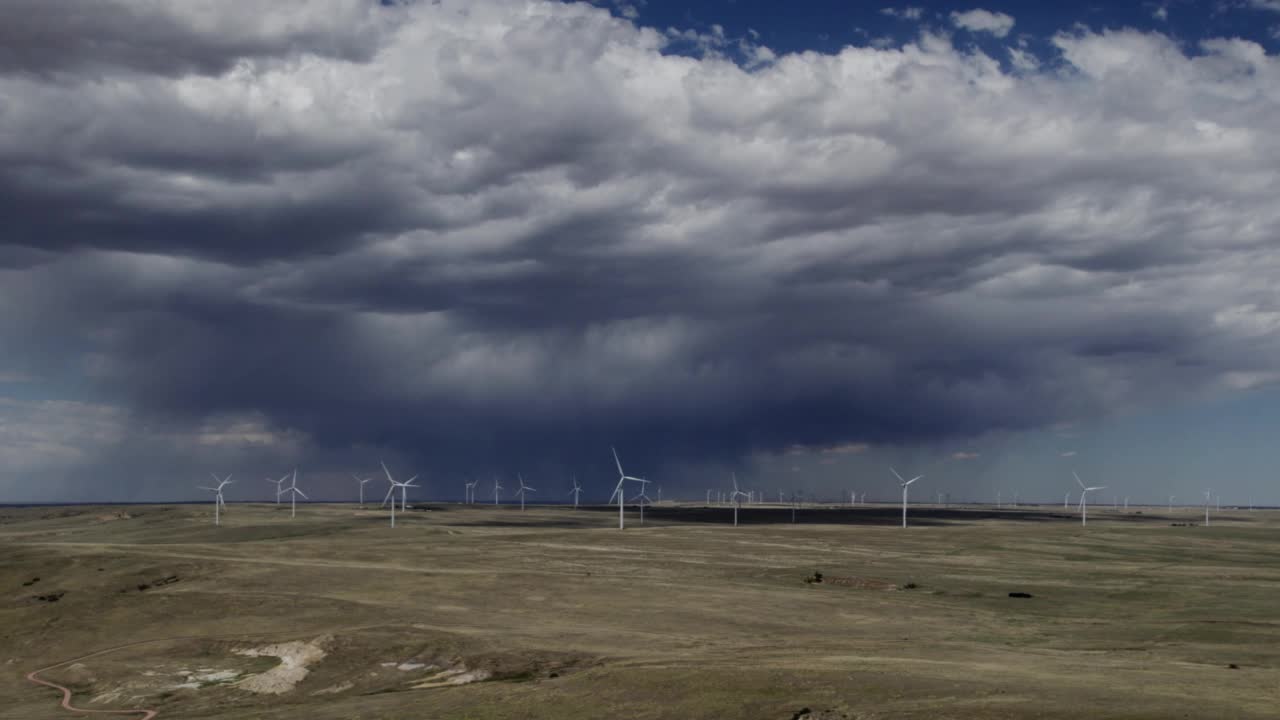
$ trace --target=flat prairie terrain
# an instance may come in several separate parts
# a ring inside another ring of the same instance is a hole
[[[1280,716],[1280,512],[1223,510],[1206,529],[1196,509],[1093,510],[1088,527],[1056,508],[912,508],[913,528],[899,529],[896,507],[807,508],[793,525],[789,508],[744,509],[742,527],[732,528],[730,509],[671,504],[648,510],[644,528],[631,508],[625,532],[609,508],[419,505],[398,518],[393,531],[384,512],[337,504],[302,504],[291,521],[286,504],[231,504],[215,528],[209,505],[0,508],[0,719],[85,718],[60,706],[62,691],[30,681],[28,674],[71,690],[73,707],[168,718],[445,718],[454,719],[697,718],[769,720],[861,718],[1272,718]]]

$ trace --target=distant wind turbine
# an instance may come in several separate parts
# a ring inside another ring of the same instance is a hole
[[[299,495],[304,499],[309,499],[302,491],[298,489],[296,484],[297,478],[297,471],[296,467],[292,474],[292,478],[290,486],[283,489],[281,493],[290,493],[291,499],[291,518],[296,517],[296,500]]]
[[[522,476],[518,473],[519,488],[517,493],[520,497],[521,503],[521,510],[525,510],[525,498],[526,492],[536,492],[536,489],[526,486],[523,481]]]
[[[574,501],[574,507],[576,510],[579,506],[579,497],[582,489],[575,477],[572,479],[573,485],[573,489],[567,494],[573,495]]]
[[[745,497],[749,498],[749,495],[740,490],[736,481],[736,473],[732,473],[733,491],[730,497],[730,501],[733,502],[734,512],[734,526],[738,527],[738,519],[740,503],[740,498]]]
[[[1205,490],[1205,525],[1206,527],[1210,526],[1210,514],[1211,490]]]
[[[615,448],[611,448],[620,476],[618,483],[615,489],[614,494],[610,496],[610,503],[616,495],[618,500],[619,514],[619,529],[624,529],[625,525],[625,498],[624,483],[628,480],[644,483],[645,481],[641,478],[625,475]]]
[[[395,526],[395,513],[396,503],[394,495],[396,489],[400,487],[402,494],[401,508],[403,512],[407,506],[407,487],[420,487],[411,483],[419,476],[415,475],[403,483],[395,481],[384,462],[379,461],[390,484],[390,486],[382,504],[384,507],[390,500],[390,524],[393,529]]]
[[[353,474],[353,478],[359,485],[359,502],[361,507],[363,508],[365,504],[364,495],[364,487],[366,483],[370,482],[373,478],[361,478]]]
[[[911,484],[923,478],[923,475],[919,475],[909,480],[904,479],[891,467],[891,471],[900,482],[902,490],[902,527],[907,528],[907,517],[908,489]]]
[[[647,495],[647,484],[651,481],[643,480],[639,480],[641,487],[639,493],[632,497],[632,502],[638,502],[639,510],[640,525],[643,526],[644,522],[644,509],[646,505],[652,505],[652,501]]]
[[[475,489],[478,484],[478,479],[474,479],[464,484],[464,504],[473,504],[475,501]]]
[[[493,487],[494,504],[495,506],[500,504],[499,501],[500,492],[504,487],[500,485],[500,481],[496,475],[494,478],[494,489]]]
[[[287,473],[286,475],[277,480],[270,478],[266,478],[266,482],[272,483],[276,485],[277,492],[276,493],[276,504],[280,504],[281,500],[280,499],[282,492],[281,488],[283,483],[290,477]]]
[[[1073,476],[1082,489],[1080,505],[1082,521],[1082,525],[1087,525],[1087,494],[1088,492],[1106,489],[1106,486],[1102,486],[1086,487],[1075,472],[1073,470]]]
[[[225,503],[222,491],[224,487],[232,482],[230,473],[225,479],[220,479],[217,475],[211,473],[216,483],[218,483],[216,487],[198,486],[199,488],[211,491],[215,493],[215,526],[220,526],[220,510],[225,507]]]

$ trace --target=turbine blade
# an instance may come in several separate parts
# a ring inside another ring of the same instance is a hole
[[[1072,474],[1076,481],[1079,485],[1081,488],[1085,488],[1085,486],[1078,476],[1074,470]]]
[[[615,459],[615,462],[619,471],[620,475],[626,475],[621,466],[620,460],[616,451],[616,447],[611,447],[612,452]]]
[[[393,483],[395,482],[385,464],[381,459],[380,463],[389,481]]]
[[[309,499],[307,495],[300,490],[295,487],[293,490],[296,494],[304,498],[305,499]]]
[[[897,472],[893,467],[889,467],[891,471],[900,482],[901,483],[905,482],[905,479],[899,474]]]

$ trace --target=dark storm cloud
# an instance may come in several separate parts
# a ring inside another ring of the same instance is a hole
[[[35,427],[4,458],[66,466],[100,457],[236,457],[363,465],[382,452],[438,473],[606,463],[612,442],[643,465],[724,462],[798,446],[919,445],[1093,418],[1182,391],[1269,382],[1277,354],[1277,143],[1270,130],[1280,63],[1251,45],[1215,45],[1190,58],[1161,37],[1119,32],[1056,37],[1068,65],[1059,71],[1004,73],[992,59],[928,34],[913,46],[786,56],[749,72],[717,58],[663,55],[663,37],[586,5],[494,2],[409,4],[389,32],[368,3],[334,4],[369,22],[334,26],[320,5],[282,4],[290,23],[198,6],[195,16],[154,14],[205,32],[181,64],[148,60],[173,39],[149,21],[132,26],[145,57],[112,50],[116,24],[91,44],[74,16],[46,20],[76,36],[80,54],[57,60],[10,53],[0,85],[0,187],[0,335],[9,349],[0,370],[86,388],[82,405],[13,405]]]
[[[38,0],[7,0],[3,9],[5,23],[0,24],[0,72],[52,75],[63,73],[77,73],[104,78],[122,70],[175,76],[190,73],[216,75],[227,71],[243,58],[277,58],[306,53],[353,61],[368,60],[379,45],[371,4],[359,0],[309,3],[287,0],[272,3],[228,2],[131,2],[127,0],[103,0],[87,3],[51,3]]]

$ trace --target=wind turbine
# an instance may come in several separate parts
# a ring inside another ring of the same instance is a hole
[[[902,527],[906,528],[906,488],[911,487],[911,483],[924,477],[924,475],[917,475],[909,480],[902,479],[902,475],[897,474],[897,470],[890,468],[891,473],[893,473],[893,477],[897,478],[897,482],[902,483]]]
[[[1205,525],[1206,527],[1210,526],[1210,512],[1211,490],[1205,490]]]
[[[615,495],[618,499],[619,515],[619,529],[624,529],[624,512],[625,504],[624,483],[628,480],[644,483],[643,479],[626,475],[621,465],[616,449],[611,447],[615,462],[620,474],[620,478],[613,495],[610,496],[610,502]]]
[[[218,484],[216,487],[198,486],[199,488],[211,491],[216,493],[214,500],[215,502],[215,526],[220,526],[220,509],[226,506],[223,498],[222,489],[228,484],[232,483],[230,474],[224,479],[220,479],[217,475],[210,473]]]
[[[574,496],[574,508],[577,509],[579,505],[579,497],[582,489],[575,477],[572,480],[574,488],[568,493]]]
[[[387,488],[387,497],[383,497],[383,506],[387,505],[388,500],[392,501],[392,528],[396,527],[396,488],[401,488],[401,512],[408,512],[408,488],[412,488],[421,487],[413,485],[413,480],[417,480],[417,474],[401,483],[397,483],[395,478],[392,477],[392,471],[387,469],[387,463],[379,460],[379,464],[383,467],[383,473],[387,473],[387,478],[388,482],[392,483],[392,487]]]
[[[464,484],[465,499],[464,504],[473,504],[475,499],[475,489],[478,484],[478,479],[474,479]]]
[[[495,506],[499,505],[499,498],[500,492],[504,487],[500,485],[500,481],[496,475],[494,478],[494,487],[493,491],[494,495],[494,504]]]
[[[734,504],[734,526],[738,527],[738,518],[740,503],[739,497],[749,497],[747,493],[741,491],[738,486],[736,480],[736,472],[732,473],[733,489],[730,499]]]
[[[372,480],[374,478],[361,478],[353,474],[353,479],[357,481],[359,485],[359,498],[360,506],[363,508],[365,504],[364,495],[364,485]]]
[[[643,526],[644,516],[644,509],[646,505],[652,505],[652,501],[647,494],[647,484],[651,481],[643,480],[639,480],[641,487],[639,493],[632,497],[631,501],[635,502],[638,501],[640,516],[640,525]]]
[[[283,489],[281,493],[291,493],[291,518],[296,517],[296,499],[299,495],[305,499],[310,499],[301,491],[296,487],[297,472],[296,467],[292,474],[292,480],[290,486]]]
[[[521,510],[525,510],[525,496],[526,492],[536,492],[536,489],[526,486],[523,481],[522,477],[518,472],[519,488],[517,492],[521,500]]]
[[[395,509],[396,505],[394,497],[394,492],[396,488],[400,488],[402,492],[402,497],[401,508],[403,512],[406,508],[407,496],[407,487],[420,487],[411,483],[419,476],[416,475],[402,483],[395,481],[384,462],[380,461],[390,485],[388,492],[383,501],[382,506],[386,505],[389,498],[390,501],[390,524],[393,529],[395,526]]]
[[[284,476],[282,476],[278,481],[270,478],[266,478],[266,482],[273,483],[277,486],[276,500],[276,504],[280,504],[280,497],[282,493],[281,486],[289,477],[288,473]]]
[[[1086,487],[1075,472],[1073,470],[1073,476],[1082,489],[1082,493],[1080,505],[1082,520],[1082,525],[1087,525],[1087,492],[1106,489],[1106,486],[1102,486]]]

